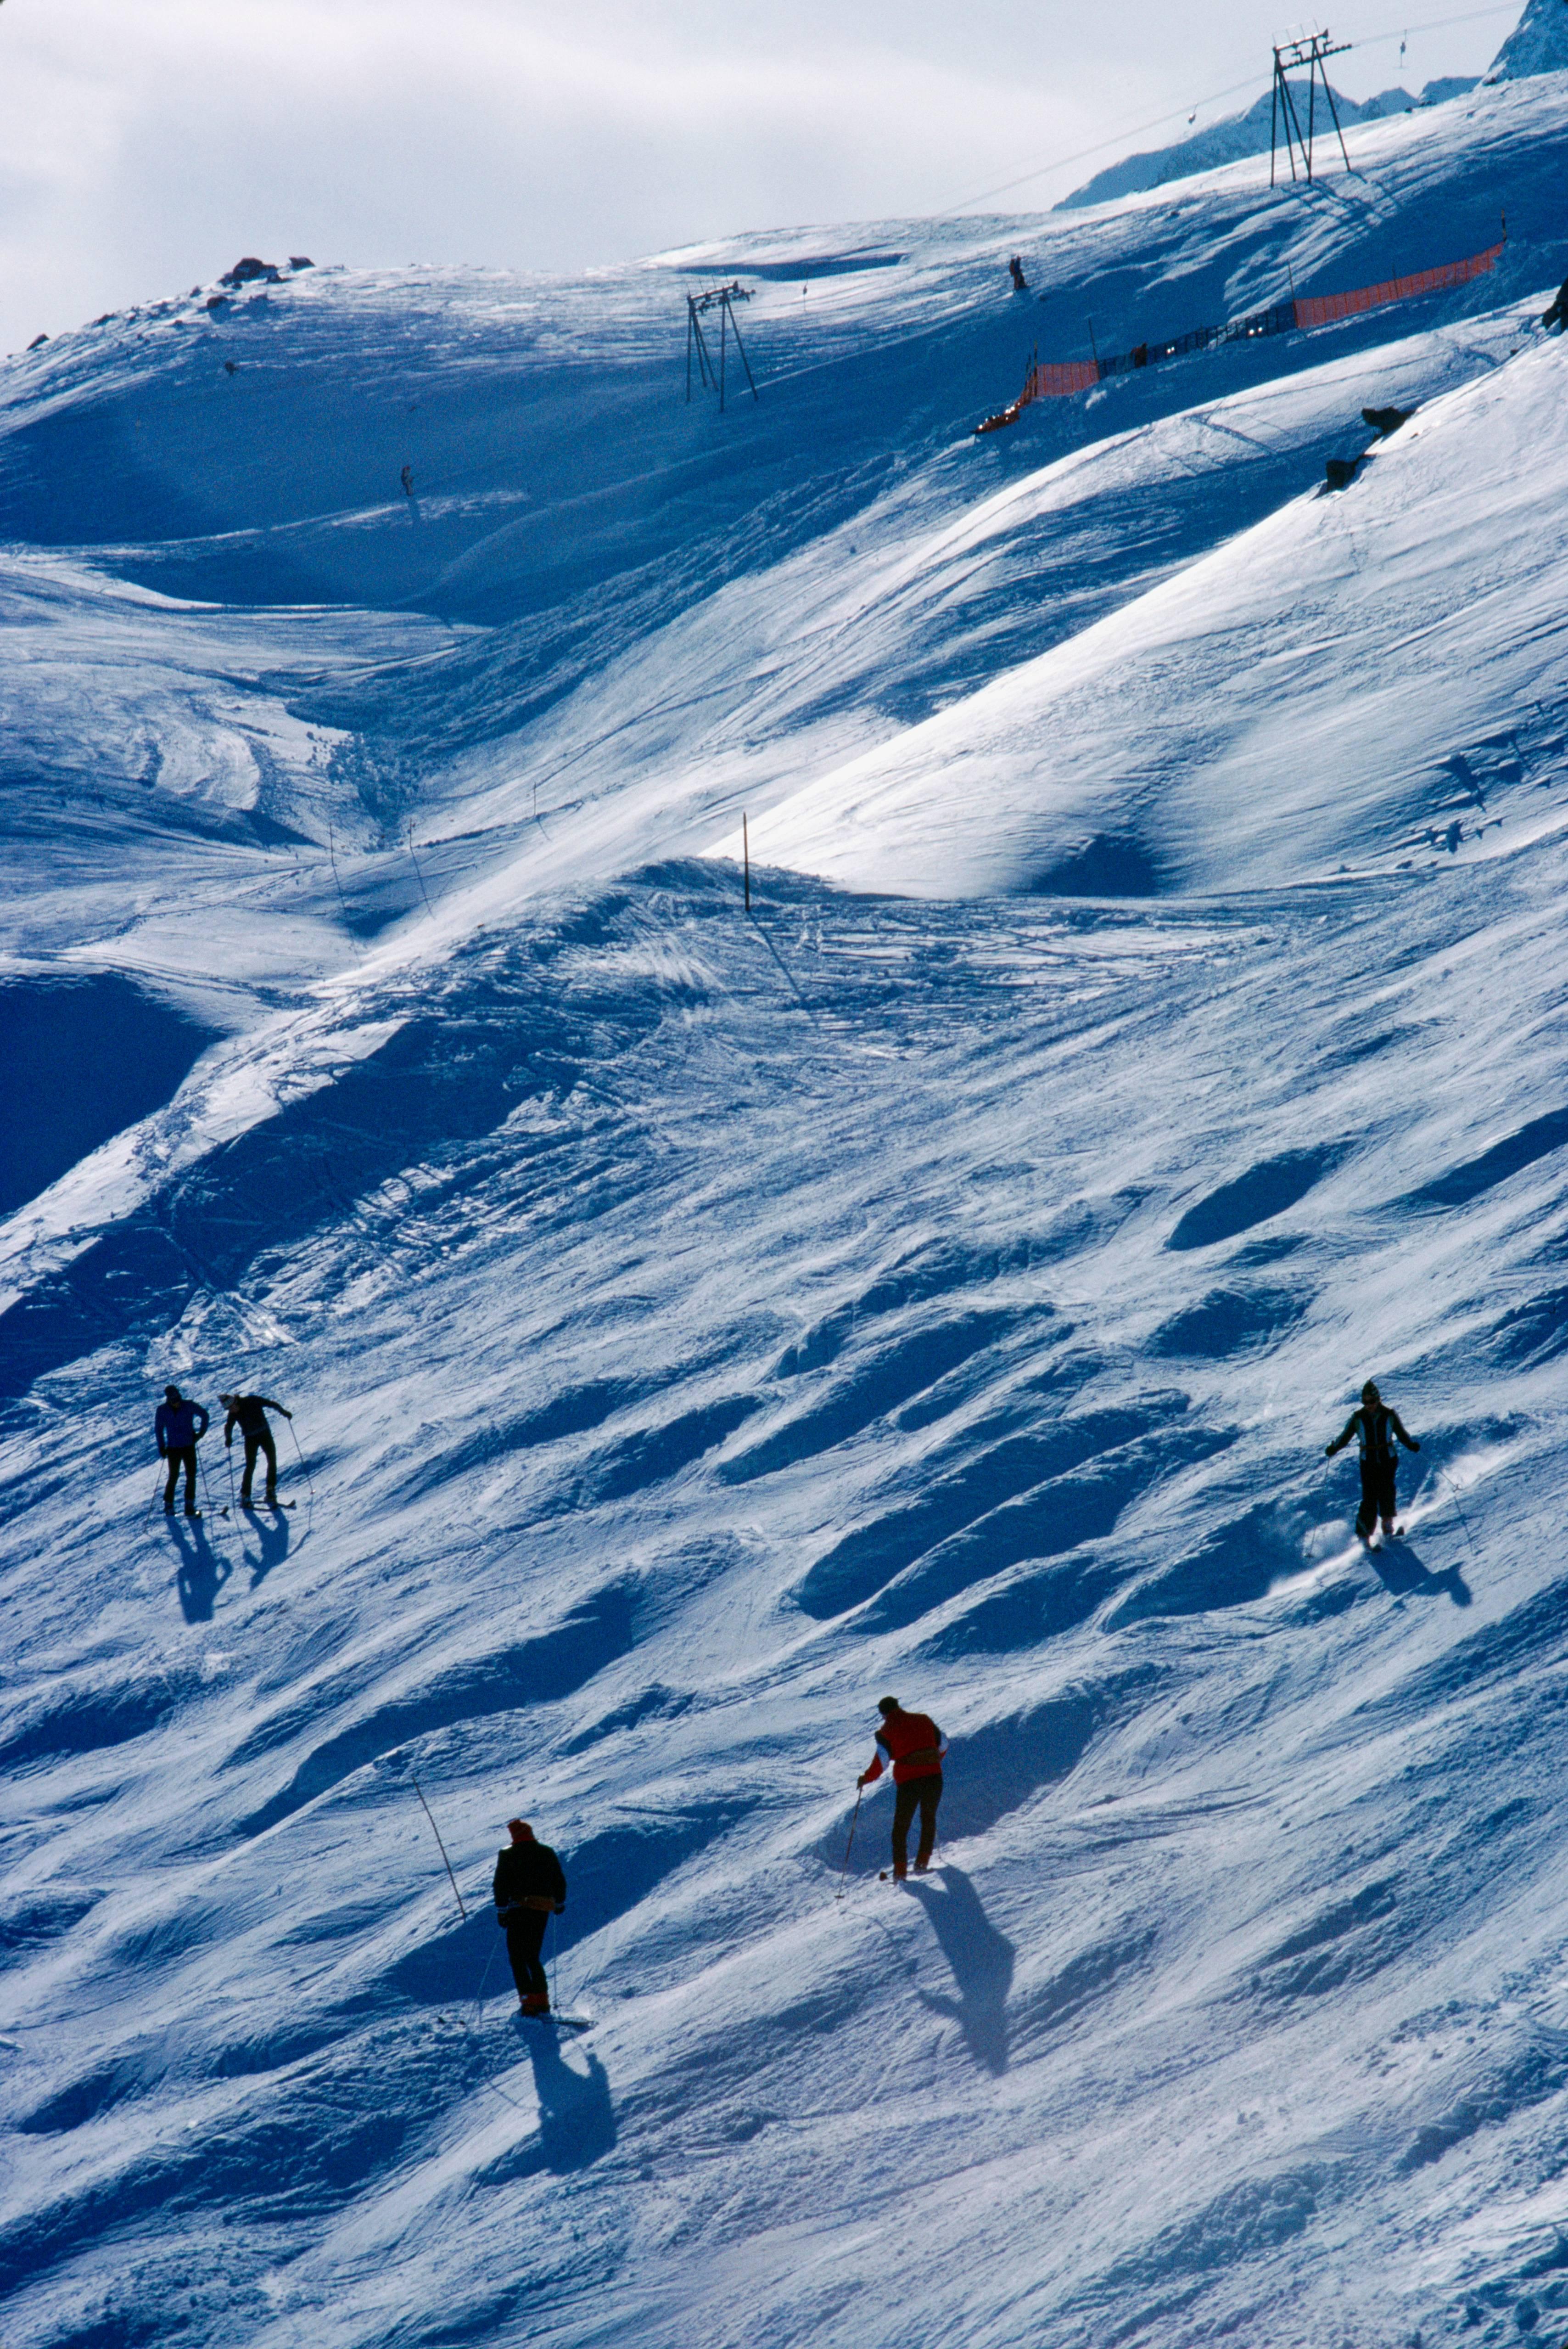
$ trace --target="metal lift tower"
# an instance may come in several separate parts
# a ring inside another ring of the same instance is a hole
[[[738,282],[687,296],[688,319],[686,400],[689,403],[692,391],[692,361],[695,349],[701,384],[717,388],[721,414],[726,405],[727,344],[732,334],[754,400],[759,398],[740,336],[733,305],[751,299],[749,292]],[[720,316],[720,348],[717,368],[714,367],[702,324],[703,316],[717,309]]]
[[[1296,151],[1300,148],[1306,182],[1312,182],[1316,88],[1320,79],[1347,172],[1350,169],[1337,111],[1326,71],[1326,58],[1349,50],[1351,43],[1334,44],[1327,28],[1274,47],[1274,80],[1271,113],[1271,189],[1275,185],[1277,139],[1283,126],[1293,183],[1297,180]],[[1305,66],[1308,70],[1308,120],[1304,133],[1288,75]]]

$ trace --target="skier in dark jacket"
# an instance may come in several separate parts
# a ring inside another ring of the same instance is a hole
[[[264,1413],[271,1409],[292,1420],[292,1413],[276,1401],[256,1394],[220,1394],[219,1400],[228,1412],[223,1432],[225,1447],[232,1447],[234,1427],[240,1427],[244,1443],[244,1465],[239,1497],[242,1506],[251,1505],[254,1470],[258,1451],[265,1454],[266,1464],[264,1496],[267,1503],[275,1506],[277,1466],[275,1444]]]
[[[181,1466],[185,1475],[184,1515],[195,1518],[201,1514],[196,1506],[196,1445],[208,1428],[211,1418],[202,1405],[182,1397],[177,1386],[170,1384],[165,1388],[165,1400],[155,1413],[155,1435],[160,1457],[168,1461],[168,1473],[163,1499],[164,1514],[173,1514],[176,1487]]]
[[[1359,1445],[1362,1498],[1356,1523],[1357,1537],[1367,1544],[1380,1516],[1385,1541],[1395,1537],[1397,1440],[1413,1453],[1421,1447],[1406,1430],[1396,1410],[1383,1402],[1377,1385],[1369,1380],[1361,1389],[1361,1407],[1351,1414],[1340,1434],[1326,1446],[1326,1457],[1332,1457],[1355,1436]]]
[[[944,1785],[942,1761],[945,1748],[942,1732],[930,1716],[904,1712],[896,1698],[885,1697],[878,1702],[882,1724],[876,1733],[873,1760],[856,1783],[862,1789],[882,1775],[885,1761],[892,1764],[896,1795],[892,1828],[892,1875],[898,1881],[905,1878],[908,1868],[907,1837],[917,1807],[922,1820],[915,1866],[917,1874],[928,1869],[935,1836],[936,1814]]]
[[[548,1917],[564,1909],[567,1885],[555,1850],[536,1841],[530,1823],[514,1818],[507,1823],[512,1843],[499,1853],[492,1888],[499,1921],[506,1930],[509,1956],[523,2014],[542,2015],[549,2012],[548,1979],[539,1958]]]

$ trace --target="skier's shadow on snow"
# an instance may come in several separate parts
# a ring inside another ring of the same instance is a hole
[[[244,1551],[245,1561],[251,1568],[251,1590],[256,1589],[268,1574],[286,1558],[289,1550],[291,1519],[281,1512],[273,1517],[242,1516],[239,1520],[242,1532],[255,1535],[260,1555],[253,1555],[248,1547]]]
[[[1472,1602],[1472,1595],[1457,1566],[1439,1575],[1431,1573],[1408,1540],[1391,1547],[1377,1547],[1367,1553],[1384,1588],[1393,1596],[1449,1597],[1457,1607],[1469,1607]]]
[[[580,2050],[587,2058],[586,2075],[564,2059],[561,2044],[551,2026],[525,2025],[538,2099],[541,2150],[544,2166],[553,2174],[561,2175],[588,2167],[614,2147],[618,2135],[604,2068],[591,2050]]]
[[[231,1563],[214,1551],[200,1521],[174,1517],[167,1521],[180,1554],[177,1585],[184,1619],[191,1624],[212,1620],[218,1591],[232,1571]]]
[[[921,1992],[917,1993],[926,2006],[958,2022],[970,2053],[992,2073],[999,2075],[1008,2065],[1008,2042],[1006,2006],[1014,1971],[1014,1946],[988,1921],[970,1878],[955,1866],[945,1865],[937,1871],[944,1889],[938,1893],[931,1878],[910,1880],[909,1889],[927,1911],[940,1946],[950,1965],[959,1994],[956,2001]]]

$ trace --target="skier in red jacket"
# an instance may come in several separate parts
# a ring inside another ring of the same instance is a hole
[[[917,1807],[921,1816],[920,1840],[914,1865],[917,1874],[928,1869],[935,1836],[936,1814],[943,1789],[942,1760],[946,1747],[941,1730],[929,1715],[905,1712],[894,1697],[883,1697],[877,1707],[883,1719],[875,1737],[876,1754],[856,1783],[862,1789],[882,1775],[885,1761],[892,1764],[896,1803],[892,1826],[892,1876],[899,1881],[907,1877],[907,1835]]]

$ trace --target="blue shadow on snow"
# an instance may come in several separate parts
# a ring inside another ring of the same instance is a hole
[[[943,1889],[939,1892],[932,1878],[910,1880],[908,1889],[926,1911],[940,1947],[950,1966],[958,1994],[956,2000],[919,1991],[922,2004],[959,2023],[967,2049],[987,2070],[998,2075],[1008,2067],[1006,2002],[1014,1975],[1015,1947],[987,1919],[971,1879],[958,1868],[947,1864],[935,1872]]]
[[[1257,1164],[1240,1176],[1201,1200],[1182,1215],[1166,1242],[1167,1248],[1181,1251],[1208,1247],[1232,1237],[1281,1214],[1297,1203],[1342,1161],[1347,1146],[1341,1143],[1288,1152]]]
[[[179,1554],[177,1584],[182,1614],[188,1625],[212,1619],[218,1592],[232,1572],[232,1562],[215,1550],[206,1534],[203,1522],[177,1515],[166,1520]]]
[[[1369,1560],[1386,1589],[1393,1596],[1448,1597],[1460,1609],[1471,1605],[1473,1597],[1457,1565],[1440,1575],[1430,1572],[1408,1541],[1391,1547],[1379,1547],[1368,1552]]]
[[[257,1547],[254,1555],[248,1546],[243,1550],[244,1561],[251,1570],[251,1590],[254,1590],[276,1567],[284,1562],[289,1553],[292,1521],[284,1512],[248,1515],[241,1510],[236,1516],[242,1536],[253,1536]]]
[[[1407,1195],[1401,1205],[1426,1206],[1460,1206],[1490,1190],[1542,1157],[1568,1145],[1568,1108],[1534,1119],[1475,1158],[1453,1168],[1424,1186]]]
[[[587,2069],[582,2073],[567,2060],[553,2029],[520,2021],[516,2028],[526,2033],[539,2104],[540,2147],[543,2167],[555,2176],[587,2168],[614,2147],[618,2134],[604,2067],[591,2049],[583,2049]]]
[[[35,1197],[98,1145],[170,1100],[213,1035],[113,973],[83,979],[0,985],[0,1094],[14,1112],[0,1123],[0,1216]]]

